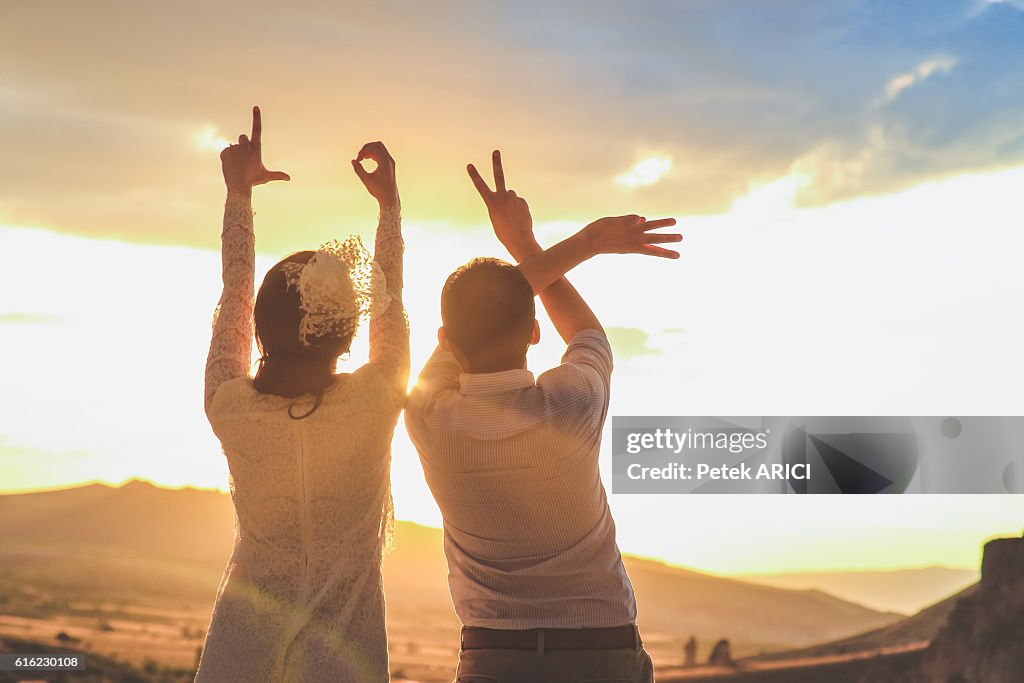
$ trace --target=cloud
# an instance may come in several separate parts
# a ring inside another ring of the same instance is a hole
[[[894,100],[905,90],[928,79],[934,74],[948,74],[957,65],[957,60],[949,56],[938,56],[923,61],[913,70],[894,76],[885,86],[887,100]]]
[[[634,327],[606,327],[605,330],[617,358],[621,360],[630,360],[642,357],[661,356],[681,343],[684,330],[680,328],[672,328],[654,332],[650,332]]]
[[[628,170],[615,178],[615,182],[627,188],[632,188],[649,186],[658,182],[668,173],[672,166],[672,158],[665,156],[652,156],[638,162]]]
[[[982,8],[986,7],[990,5],[1003,5],[1016,8],[1016,9],[1024,11],[1024,0],[982,0]]]
[[[267,163],[292,173],[291,184],[258,190],[261,241],[275,248],[314,243],[373,223],[374,209],[346,162],[366,140],[383,139],[398,161],[405,216],[465,233],[484,216],[463,170],[467,161],[485,165],[490,149],[501,147],[510,185],[534,205],[539,220],[582,222],[603,214],[631,212],[672,215],[724,212],[752,186],[786,176],[795,163],[815,156],[821,166],[842,170],[811,177],[801,202],[825,204],[852,197],[889,192],[940,176],[1024,162],[1019,121],[1024,120],[1024,14],[1005,1],[972,13],[976,0],[899,3],[883,0],[753,3],[740,0],[618,3],[567,2],[460,6],[409,2],[341,8],[321,0],[300,11],[263,0],[254,0],[243,17],[224,5],[206,6],[191,0],[157,5],[111,0],[100,14],[83,3],[65,3],[57,15],[41,3],[14,3],[0,26],[0,56],[5,68],[0,100],[0,128],[10,131],[0,163],[0,221],[134,241],[213,246],[223,190],[215,150],[249,128],[249,106],[263,106]],[[256,46],[274,45],[274,59],[257,58]],[[661,161],[638,160],[637,150],[656,150]],[[956,55],[956,68],[939,58]]]
[[[609,327],[605,330],[616,356],[625,360],[648,355],[660,355],[660,351],[649,346],[650,335],[642,330],[636,328],[616,327]]]
[[[19,325],[48,324],[56,322],[60,319],[55,316],[34,313],[16,312],[10,312],[6,313],[0,313],[0,325]]]

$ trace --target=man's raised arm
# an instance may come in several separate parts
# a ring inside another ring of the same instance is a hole
[[[678,258],[678,253],[655,245],[682,241],[682,235],[649,232],[654,229],[674,225],[676,220],[671,218],[650,221],[635,215],[603,218],[590,224],[577,233],[547,250],[542,249],[534,236],[532,218],[527,201],[506,188],[500,152],[496,150],[492,158],[496,188],[492,191],[471,163],[467,169],[472,180],[484,201],[497,237],[508,250],[540,299],[560,336],[567,343],[580,331],[588,329],[603,330],[600,322],[582,297],[563,275],[584,261],[600,253],[637,253],[666,258]]]

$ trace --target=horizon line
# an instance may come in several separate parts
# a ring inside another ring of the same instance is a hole
[[[727,572],[674,563],[659,557],[623,552],[625,557],[657,563],[667,567],[726,579],[739,580],[814,574],[818,575],[859,574],[878,574],[935,569],[980,573],[980,562],[976,565],[923,564],[888,567],[849,567],[840,569],[828,568],[819,569],[811,568],[792,569],[784,572]],[[142,477],[131,477],[115,483],[108,480],[96,479],[72,484],[20,489],[0,488],[0,497],[64,492],[97,486],[113,490],[123,489],[129,486],[141,484],[160,490],[180,492],[189,491],[222,495],[230,498],[230,492],[218,487],[203,487],[187,484],[178,486],[161,484]],[[443,531],[441,527],[408,519],[396,518],[396,521],[432,530]],[[987,537],[982,545],[999,538],[1017,538],[997,533]]]

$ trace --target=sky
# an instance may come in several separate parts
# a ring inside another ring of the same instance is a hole
[[[414,368],[429,355],[439,320],[438,295],[446,273],[475,255],[503,255],[463,167],[502,148],[509,185],[531,201],[542,243],[551,244],[598,216],[625,213],[677,217],[685,239],[676,263],[605,255],[571,274],[610,332],[617,359],[611,414],[752,415],[1023,415],[1021,189],[1024,185],[1024,2],[714,2],[683,3],[378,3],[371,7],[323,2],[284,7],[267,3],[20,3],[6,9],[0,39],[0,252],[7,256],[0,272],[0,371],[5,389],[0,420],[0,490],[21,490],[141,477],[169,486],[226,487],[226,466],[202,413],[201,382],[212,311],[219,294],[218,240],[223,193],[218,146],[247,130],[250,105],[262,106],[266,164],[291,173],[292,182],[255,189],[258,277],[281,255],[354,232],[371,239],[376,211],[347,162],[366,140],[383,139],[396,158],[403,202]],[[788,497],[610,496],[622,550],[722,573],[974,564],[983,538],[1022,531],[1024,507],[1020,496]],[[435,525],[441,521],[401,424],[395,438],[393,476],[398,517]],[[537,371],[556,363],[563,349],[544,319],[542,340],[528,360]],[[364,339],[349,363],[365,358]]]

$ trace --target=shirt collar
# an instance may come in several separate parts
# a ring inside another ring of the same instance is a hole
[[[460,393],[464,395],[475,395],[522,389],[535,386],[535,378],[531,371],[524,369],[513,369],[504,371],[488,373],[463,373],[459,374]]]

